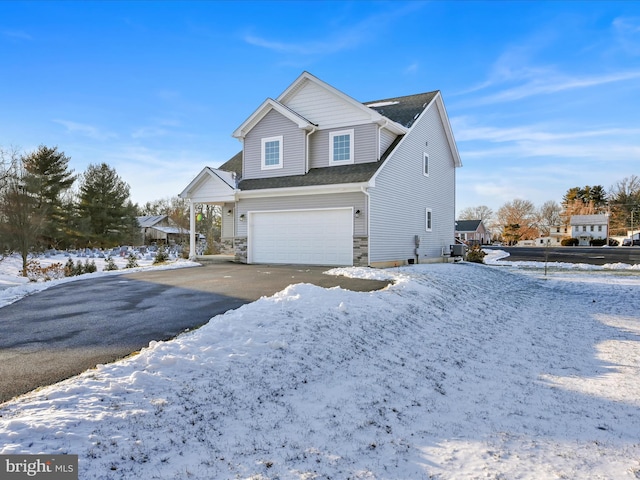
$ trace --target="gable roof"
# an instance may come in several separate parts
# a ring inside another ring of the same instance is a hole
[[[570,225],[606,225],[608,222],[608,218],[606,214],[594,214],[590,215],[572,215],[570,218]]]
[[[479,227],[483,220],[456,220],[455,232],[473,232],[477,231]]]
[[[214,184],[223,190],[227,196],[232,196],[236,189],[236,176],[233,171],[210,168],[211,167],[205,167],[179,195],[180,198],[192,198],[193,192],[197,190],[204,183],[213,179]]]
[[[342,103],[349,105],[354,109],[359,111],[372,122],[384,126],[397,135],[406,133],[406,128],[389,118],[383,116],[375,110],[369,108],[365,105],[306,71],[304,71],[284,92],[277,97],[277,101],[284,105],[288,104],[305,85],[311,83],[338,100]]]
[[[252,128],[268,113],[272,110],[274,110],[281,114],[296,124],[299,128],[309,130],[313,129],[316,125],[286,106],[270,98],[267,98],[260,107],[253,112],[251,116],[247,119],[233,132],[232,136],[236,138],[244,138],[247,132]]]
[[[159,223],[167,218],[167,215],[155,215],[151,216],[138,216],[137,219],[138,223],[141,228],[145,228],[152,227]]]
[[[423,93],[361,103],[305,71],[275,100],[268,99],[234,132],[233,136],[240,138],[271,110],[275,109],[298,124],[299,128],[311,130],[318,126],[285,105],[307,82],[311,82],[338,98],[356,108],[368,113],[374,122],[398,135],[378,161],[366,164],[335,166],[311,169],[306,174],[289,176],[250,179],[242,180],[243,152],[241,151],[219,167],[220,171],[235,172],[239,190],[244,190],[352,183],[375,181],[376,174],[422,114],[435,103],[443,125],[456,167],[461,166],[460,158],[439,90]]]

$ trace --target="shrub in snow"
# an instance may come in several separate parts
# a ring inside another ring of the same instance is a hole
[[[125,267],[126,268],[136,268],[139,266],[137,260],[137,256],[132,251],[128,256],[127,263]]]
[[[478,263],[484,263],[484,258],[486,254],[479,245],[473,245],[467,254],[466,259],[468,261]]]
[[[88,259],[86,261],[85,259],[84,269],[84,273],[93,273],[97,271],[97,268],[94,260],[90,260],[92,261],[90,263]]]
[[[111,256],[108,256],[106,259],[104,268],[102,269],[105,271],[111,271],[118,270],[118,268],[115,262]]]
[[[38,260],[29,260],[27,263],[27,277],[31,282],[48,281],[63,278],[65,274],[65,267],[60,263],[54,263],[48,266],[44,267],[41,266]]]
[[[168,253],[165,251],[164,247],[160,247],[157,252],[156,256],[153,261],[153,265],[158,264],[168,261],[169,257]]]
[[[74,273],[76,268],[74,262],[71,258],[69,258],[66,263],[64,267],[64,274],[66,277],[70,277],[76,275],[76,273]]]

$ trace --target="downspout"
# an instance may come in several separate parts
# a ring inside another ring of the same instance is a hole
[[[306,142],[305,143],[305,149],[306,147],[305,156],[305,174],[308,173],[309,169],[309,138],[311,134],[315,133],[317,130],[316,126],[312,126],[312,127],[311,131],[308,131],[305,137]]]
[[[370,195],[368,191],[368,187],[363,187],[360,188],[362,192],[366,197],[367,201],[366,202],[366,216],[367,232],[366,230],[367,238],[367,258],[368,266],[372,265],[371,264],[370,247],[371,249],[370,240]]]

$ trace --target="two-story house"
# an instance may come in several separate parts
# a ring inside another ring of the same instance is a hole
[[[606,241],[608,234],[608,216],[605,214],[596,214],[594,215],[575,215],[571,216],[570,221],[572,237],[577,238],[581,246],[590,246],[594,240]]]
[[[361,103],[305,71],[276,99],[267,98],[232,134],[243,144],[242,151],[218,168],[205,168],[179,195],[191,201],[191,240],[193,253],[195,238],[195,203],[219,204],[222,208],[222,251],[234,254],[239,262],[334,265],[390,266],[416,262],[445,261],[454,242],[455,222],[455,170],[461,163],[440,91]]]

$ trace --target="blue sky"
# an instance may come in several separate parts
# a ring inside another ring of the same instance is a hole
[[[549,199],[560,202],[565,192],[573,186],[602,185],[607,189],[623,178],[640,174],[640,2],[559,1],[311,2],[125,2],[0,2],[0,147],[33,150],[40,144],[57,147],[71,157],[71,167],[79,174],[91,163],[107,162],[131,187],[132,200],[138,203],[177,195],[204,166],[218,166],[239,151],[242,145],[230,135],[267,97],[276,97],[305,70],[361,102],[435,90],[442,92],[463,163],[457,174],[457,210],[485,204],[495,210],[516,198],[531,200],[537,207]]]

